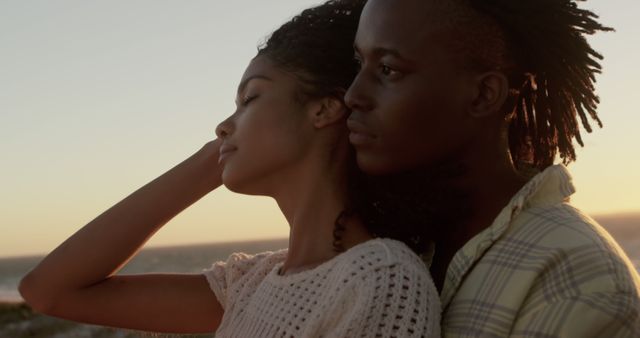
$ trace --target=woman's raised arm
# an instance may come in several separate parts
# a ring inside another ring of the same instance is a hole
[[[203,332],[215,330],[223,314],[222,308],[211,291],[204,277],[200,275],[183,275],[153,274],[134,276],[115,276],[116,272],[132,257],[155,232],[180,212],[221,185],[221,168],[218,164],[220,140],[215,140],[208,143],[190,157],[159,177],[139,189],[97,217],[74,234],[52,252],[20,282],[19,290],[23,297],[36,311],[73,320],[104,325],[164,332]]]

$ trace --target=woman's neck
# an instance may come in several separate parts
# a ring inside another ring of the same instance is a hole
[[[334,229],[337,218],[347,205],[347,184],[344,170],[335,166],[331,168],[324,167],[315,163],[310,163],[303,168],[298,168],[295,172],[300,174],[296,177],[288,177],[286,182],[274,197],[287,220],[290,228],[288,256],[282,268],[282,273],[291,273],[311,268],[335,257],[339,253],[334,250]],[[343,249],[346,249],[372,238],[362,223],[356,216],[344,218],[343,224],[345,229],[341,236]]]

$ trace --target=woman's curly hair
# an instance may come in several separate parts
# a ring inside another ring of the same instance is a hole
[[[309,8],[294,17],[272,33],[265,43],[258,48],[258,56],[266,56],[277,65],[283,69],[295,75],[305,85],[303,90],[304,98],[314,97],[337,96],[341,99],[357,73],[358,68],[353,56],[353,45],[360,15],[367,0],[331,0],[315,7]]]

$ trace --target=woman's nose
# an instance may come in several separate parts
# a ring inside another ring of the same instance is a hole
[[[217,126],[215,131],[218,138],[222,139],[226,138],[232,133],[233,129],[233,124],[231,120],[231,116],[222,122]]]

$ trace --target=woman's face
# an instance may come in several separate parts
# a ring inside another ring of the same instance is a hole
[[[296,99],[299,82],[293,75],[277,68],[267,57],[259,56],[252,60],[243,75],[238,88],[236,103],[237,109],[231,116],[217,126],[216,133],[223,140],[219,160],[223,168],[222,180],[226,187],[233,191],[246,194],[265,195],[273,195],[273,187],[281,184],[302,160],[313,128],[306,116],[305,105]]]

